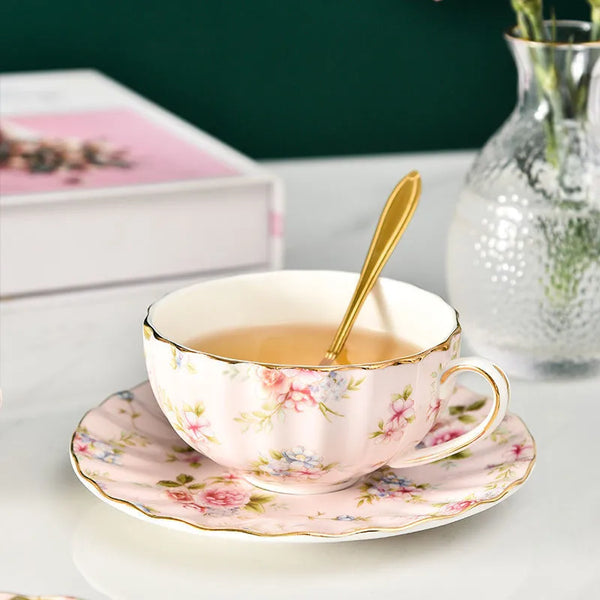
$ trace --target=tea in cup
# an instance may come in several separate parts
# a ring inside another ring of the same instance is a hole
[[[342,489],[381,466],[402,467],[428,463],[458,452],[495,429],[505,415],[509,399],[508,381],[502,371],[484,358],[458,358],[461,334],[456,311],[437,296],[407,283],[381,278],[374,293],[368,297],[343,352],[334,365],[318,366],[356,285],[357,274],[329,271],[277,271],[202,282],[173,292],[150,306],[144,325],[144,346],[150,383],[160,406],[173,428],[186,443],[212,460],[243,475],[250,483],[268,490],[291,493],[323,493]],[[470,370],[483,376],[491,385],[495,399],[487,417],[471,431],[434,447],[417,448],[446,406],[457,373]]]

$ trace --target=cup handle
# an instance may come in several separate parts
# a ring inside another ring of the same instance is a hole
[[[393,468],[411,467],[428,463],[442,459],[459,452],[494,430],[500,423],[506,414],[510,397],[510,389],[508,380],[504,372],[490,361],[479,357],[465,357],[453,360],[449,363],[440,376],[440,398],[447,398],[452,393],[454,379],[460,372],[467,371],[477,373],[486,379],[494,391],[494,403],[485,419],[470,431],[454,439],[432,447],[416,449],[413,453],[392,458],[387,464]]]

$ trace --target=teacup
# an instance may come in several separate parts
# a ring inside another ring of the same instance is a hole
[[[423,348],[416,354],[373,364],[317,366],[262,364],[216,356],[185,347],[186,340],[242,327],[296,323],[337,325],[357,282],[356,274],[324,271],[277,271],[202,282],[171,293],[150,306],[144,325],[144,346],[150,383],[159,405],[175,430],[187,444],[216,462],[243,475],[252,484],[271,491],[306,494],[335,491],[353,484],[359,478],[383,466],[406,467],[435,461],[462,450],[496,428],[505,415],[509,399],[508,381],[502,371],[484,358],[458,358],[461,334],[456,311],[439,297],[407,283],[381,278],[359,315],[356,326],[377,331],[390,332]],[[417,447],[433,426],[452,392],[454,376],[466,370],[481,374],[492,387],[494,399],[488,416],[471,431],[433,447]]]

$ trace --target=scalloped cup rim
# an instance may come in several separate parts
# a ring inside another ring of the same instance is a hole
[[[149,329],[152,335],[156,340],[170,345],[180,351],[204,356],[211,359],[229,364],[252,364],[271,369],[307,369],[317,371],[338,371],[355,369],[372,370],[398,365],[418,362],[436,351],[447,350],[453,338],[462,331],[458,311],[445,302],[440,296],[413,284],[406,282],[383,277],[379,278],[382,282],[393,285],[400,285],[426,295],[438,301],[453,311],[453,329],[443,340],[434,345],[430,345],[417,353],[376,362],[338,365],[282,364],[231,358],[192,348],[181,342],[176,341],[169,336],[161,332],[153,320],[153,313],[158,305],[166,300],[207,285],[225,280],[243,282],[260,276],[275,277],[282,273],[289,274],[326,274],[358,277],[358,274],[348,271],[326,270],[290,270],[286,270],[257,273],[246,273],[225,278],[202,281],[171,291],[149,305],[147,309],[143,325]]]

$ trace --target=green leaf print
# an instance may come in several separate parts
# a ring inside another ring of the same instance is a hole
[[[202,403],[198,403],[193,406],[188,405],[184,405],[184,409],[183,407],[184,412],[191,412],[197,416],[201,416],[205,411],[205,407]]]
[[[398,394],[392,394],[391,399],[392,397],[392,401],[396,401],[400,399],[404,400],[408,400],[411,395],[413,391],[412,387],[409,383],[404,389],[402,393]]]
[[[191,476],[186,474],[181,474],[176,477],[177,481],[182,484],[186,484],[192,482],[195,478]]]
[[[451,416],[456,416],[464,414],[466,412],[474,412],[479,410],[485,406],[487,400],[486,398],[482,398],[466,406],[462,405],[458,405],[450,406],[448,410]],[[465,422],[474,422],[472,421],[462,421]]]
[[[451,461],[449,460],[459,460],[469,458],[472,454],[471,450],[466,449],[461,451],[460,451],[453,454],[441,460]]]
[[[188,486],[187,486],[189,490],[198,490],[202,489],[206,487],[206,483],[194,483]]]
[[[370,433],[369,436],[370,440],[378,437],[384,435],[384,430],[385,424],[383,419],[381,419],[378,423],[378,428],[377,430]]]
[[[458,420],[465,424],[468,424],[476,422],[476,420],[473,416],[464,414],[458,417]]]
[[[157,486],[158,485],[165,487],[179,487],[183,484],[174,481],[168,480],[161,480],[157,482]]]
[[[332,414],[339,417],[343,417],[343,415],[331,409],[323,402],[319,402],[318,406],[320,411],[326,419],[327,421],[331,422],[330,417],[329,419],[329,414]]]
[[[479,410],[484,407],[486,403],[486,399],[484,398],[470,404],[466,409],[468,411],[475,411]]]
[[[249,501],[244,507],[244,509],[254,512],[259,513],[264,513],[265,509],[264,505],[272,501],[274,496],[269,495],[255,494],[251,494]]]
[[[359,391],[362,384],[365,380],[365,376],[359,379],[354,379],[354,377],[351,377],[349,382],[347,386],[347,391]]]

